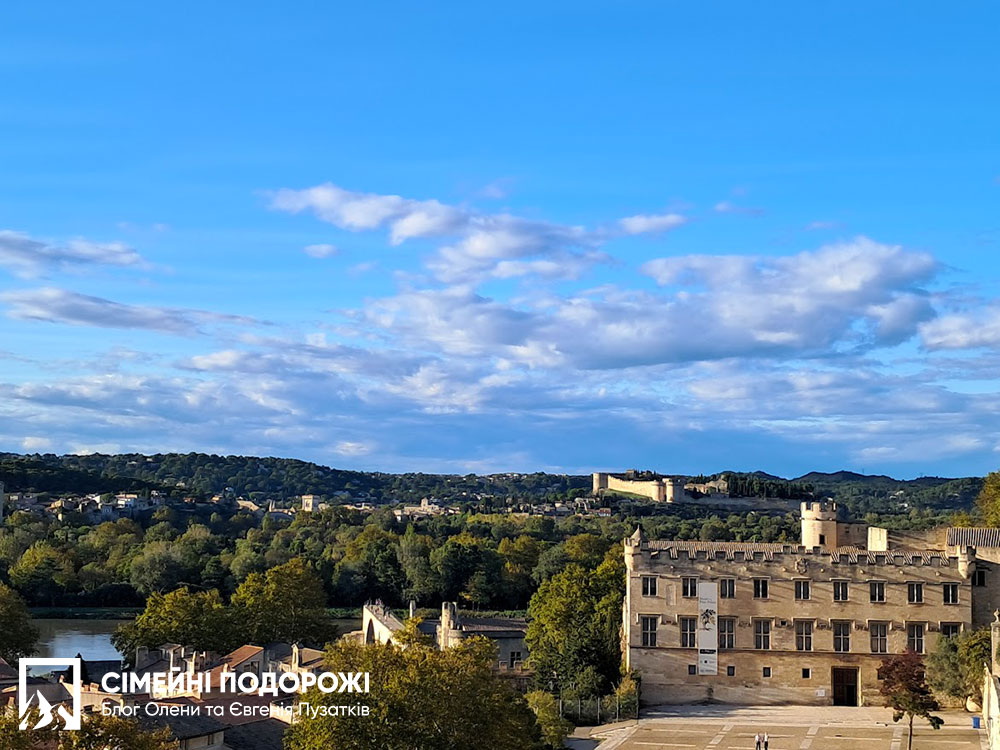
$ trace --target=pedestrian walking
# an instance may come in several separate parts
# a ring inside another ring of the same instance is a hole
[[[755,746],[755,750],[762,750],[762,738],[760,733],[756,733],[754,738]]]
[[[768,750],[769,737],[767,733],[765,732],[763,736],[763,750]]]

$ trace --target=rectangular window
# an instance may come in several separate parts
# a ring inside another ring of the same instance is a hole
[[[763,667],[762,670],[762,677],[766,678],[770,678],[772,673],[771,668],[772,667]]]
[[[718,625],[719,649],[724,650],[733,649],[735,640],[735,618],[719,618]]]
[[[943,586],[943,604],[959,604],[959,585],[956,583],[945,583]]]
[[[850,636],[852,624],[849,622],[833,622],[833,631],[834,651],[839,652],[850,652]]]
[[[735,597],[735,579],[721,579],[719,583],[720,591],[720,598],[727,599],[731,599]]]
[[[870,633],[871,652],[875,654],[884,654],[888,652],[887,645],[887,633],[888,627],[887,623],[882,622],[878,623],[870,623],[869,629]]]
[[[731,666],[727,666],[727,676],[731,677],[735,675],[735,666],[729,665]]]
[[[803,680],[804,679],[811,679],[811,669],[809,668],[802,668],[802,672],[801,672]]]
[[[796,650],[801,651],[813,651],[813,621],[795,621]]]
[[[883,603],[886,601],[885,596],[885,581],[870,581],[870,602],[875,603]]]
[[[688,665],[688,675],[696,675],[697,673],[696,665]]]
[[[961,631],[961,623],[941,623],[940,628],[942,637],[954,637],[959,635]]]
[[[682,580],[682,596],[686,598],[695,598],[698,596],[697,589],[698,579],[693,577],[684,577]]]
[[[923,624],[909,624],[907,627],[907,648],[912,651],[920,654],[924,653],[924,636],[925,628]]]
[[[642,579],[642,596],[657,596],[657,577],[645,576]]]
[[[986,570],[982,568],[977,568],[973,574],[973,585],[979,587],[986,586]]]
[[[694,648],[696,644],[696,640],[697,618],[693,617],[680,617],[681,648]]]
[[[641,619],[642,647],[655,647],[657,644],[657,622],[659,618],[654,616],[643,616]]]
[[[834,601],[841,602],[849,601],[849,585],[847,581],[833,581],[833,597]]]
[[[810,582],[807,580],[795,580],[795,600],[806,600],[810,599]]]
[[[923,583],[908,583],[907,587],[908,593],[908,603],[923,603]]]
[[[770,650],[771,620],[754,620],[754,648],[760,650]]]
[[[768,579],[764,578],[753,578],[754,590],[754,599],[764,599],[768,598]]]
[[[509,668],[514,669],[518,663],[522,661],[522,652],[518,651],[511,651],[509,657]]]

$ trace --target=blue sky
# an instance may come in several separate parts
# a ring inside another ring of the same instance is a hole
[[[655,469],[677,473],[756,468],[786,475],[843,468],[902,476],[984,473],[1000,465],[1000,259],[1000,67],[994,38],[1000,15],[995,6],[879,3],[528,3],[484,4],[174,3],[157,7],[99,2],[22,4],[1,11],[0,43],[0,450],[53,452],[190,450],[292,456],[349,468],[438,471]]]

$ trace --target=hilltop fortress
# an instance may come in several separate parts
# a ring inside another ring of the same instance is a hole
[[[593,473],[592,494],[598,497],[608,492],[622,492],[647,498],[655,502],[692,504],[739,509],[763,509],[787,511],[798,509],[798,499],[791,499],[767,497],[731,496],[727,479],[721,478],[702,483],[691,482],[681,477],[655,475],[651,473],[631,470],[621,474],[598,472]]]

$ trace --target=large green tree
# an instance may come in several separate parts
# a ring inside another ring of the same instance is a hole
[[[166,594],[153,593],[148,599],[144,611],[132,622],[120,626],[112,636],[112,644],[128,659],[132,659],[138,646],[154,647],[166,643],[176,643],[191,646],[197,649],[227,653],[242,643],[239,621],[232,610],[225,605],[217,591],[191,592],[185,587]]]
[[[331,694],[308,693],[300,699],[313,707],[362,704],[369,706],[369,716],[305,716],[290,727],[285,736],[286,750],[385,750],[426,750],[431,747],[452,750],[535,750],[541,747],[540,729],[524,698],[491,670],[496,650],[486,639],[473,638],[443,652],[415,636],[404,647],[391,644],[362,645],[356,642],[340,641],[328,649],[326,669],[338,672],[369,672],[370,692],[366,694],[337,693]]]
[[[526,639],[537,684],[544,689],[575,689],[587,694],[607,692],[620,678],[620,649],[621,603],[624,592],[625,569],[619,548],[612,548],[597,570],[588,570],[574,563],[542,584],[529,604],[529,625]]]
[[[71,587],[75,581],[73,565],[69,556],[57,549],[47,541],[38,541],[30,546],[10,569],[9,574],[11,583],[26,596],[37,602],[52,602],[56,595]]]
[[[336,630],[326,611],[326,596],[321,579],[302,558],[294,558],[287,563],[273,568],[264,573],[251,573],[232,596],[232,605],[245,642],[260,644],[276,641],[302,641],[324,643],[336,635]]]
[[[9,587],[0,583],[0,658],[12,664],[22,657],[29,656],[34,653],[39,634],[36,628],[32,626],[29,613],[22,598]]]
[[[1000,526],[1000,471],[988,473],[976,500],[976,506],[986,524],[993,527]]]

